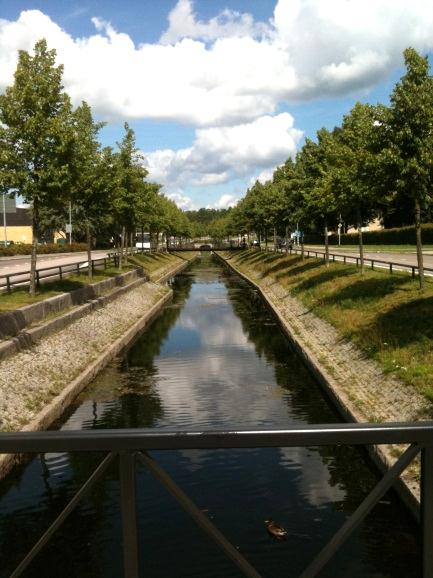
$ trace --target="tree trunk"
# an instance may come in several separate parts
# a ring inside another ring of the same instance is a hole
[[[421,209],[419,199],[415,199],[415,228],[416,234],[417,256],[420,290],[424,290],[425,286],[424,270],[423,259],[422,247],[421,226]]]
[[[362,226],[362,222],[361,213],[358,207],[357,212],[357,220],[358,238],[359,246],[360,266],[360,270],[362,276],[364,273],[364,252],[363,243]]]
[[[91,255],[92,243],[90,225],[89,221],[87,219],[86,221],[86,238],[87,246],[88,268],[88,278],[91,280],[93,276],[92,263],[92,253]]]
[[[288,252],[288,225],[286,225],[285,230],[285,247],[286,255]]]
[[[325,242],[325,261],[326,267],[329,267],[329,246],[328,229],[327,222],[325,222],[324,230]]]
[[[265,240],[265,250],[267,253],[268,247],[268,238],[267,229],[264,234]]]
[[[132,231],[130,234],[130,243],[131,251],[131,255],[133,255],[134,251],[134,234]]]
[[[32,246],[31,257],[30,278],[30,282],[29,293],[33,298],[36,293],[36,275],[37,253],[38,236],[39,224],[39,218],[37,202],[36,199],[33,203],[32,222]]]
[[[276,230],[276,227],[274,227],[273,230],[273,238],[274,248],[274,252],[276,252],[277,248]]]
[[[306,261],[305,260],[304,242],[304,236],[302,233],[300,237],[298,237],[298,244],[300,238],[301,248],[301,254],[302,262]],[[298,227],[297,230],[299,230]]]
[[[119,257],[119,269],[121,272],[123,265],[123,255],[124,245],[125,231],[125,227],[123,226],[122,228],[121,239]]]

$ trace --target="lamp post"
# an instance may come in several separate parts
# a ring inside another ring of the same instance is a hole
[[[71,201],[69,201],[69,223],[66,224],[66,233],[68,234],[69,238],[69,245],[71,245],[72,241],[72,231],[71,212]]]
[[[6,193],[4,190],[3,195],[3,216],[4,236],[4,245],[6,248],[7,244],[7,233],[6,214],[6,203],[5,201]]]

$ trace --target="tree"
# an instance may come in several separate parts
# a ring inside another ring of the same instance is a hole
[[[303,176],[302,187],[303,205],[310,221],[315,221],[324,228],[325,250],[325,258],[326,266],[329,266],[329,249],[328,226],[331,219],[335,220],[338,213],[338,208],[332,176],[332,164],[335,157],[335,133],[330,133],[327,129],[323,128],[317,132],[318,142],[307,139],[303,148],[298,157],[298,162],[301,167]]]
[[[364,271],[364,257],[362,228],[364,223],[368,222],[377,214],[380,194],[376,185],[375,172],[375,162],[379,151],[377,144],[375,124],[380,115],[382,107],[376,107],[358,102],[348,115],[344,116],[341,129],[335,130],[335,136],[332,162],[330,166],[330,171],[333,189],[337,197],[339,206],[346,222],[356,226],[358,235],[361,275]]]
[[[128,233],[133,233],[137,225],[135,209],[139,192],[144,188],[144,180],[148,173],[147,169],[143,166],[143,157],[136,147],[134,132],[126,122],[124,125],[125,133],[124,137],[118,145],[119,149],[115,156],[116,160],[116,165],[117,183],[113,207],[118,223],[122,229],[119,268],[122,269],[123,249]]]
[[[278,191],[279,202],[276,209],[278,212],[278,223],[284,226],[286,252],[288,251],[289,243],[289,229],[294,227],[301,219],[301,210],[302,206],[299,197],[299,181],[295,162],[289,157],[284,164],[276,168],[274,172],[272,181],[274,186]]]
[[[400,81],[395,87],[391,97],[389,124],[388,131],[390,142],[387,152],[389,162],[393,167],[393,174],[396,191],[406,198],[410,198],[413,204],[420,288],[424,289],[425,285],[423,263],[421,231],[421,212],[432,201],[433,179],[433,95],[433,79],[429,74],[429,67],[428,58],[420,56],[413,48],[409,48],[404,51],[404,58],[407,71]]]
[[[104,124],[100,122],[94,122],[90,106],[85,101],[72,114],[74,133],[74,149],[71,166],[73,178],[71,183],[69,200],[73,203],[75,216],[85,224],[88,259],[88,276],[92,279],[92,235],[100,224],[107,220],[110,210],[113,194],[116,187],[116,174],[112,150],[109,146],[102,150],[98,141],[98,133]]]
[[[63,66],[55,66],[56,50],[48,50],[46,41],[42,39],[35,44],[33,57],[27,51],[19,51],[18,65],[14,77],[14,84],[6,89],[5,93],[0,96],[0,121],[4,126],[4,141],[9,151],[7,168],[10,179],[9,188],[15,189],[32,207],[32,222],[33,236],[30,279],[30,294],[35,295],[36,250],[39,232],[39,219],[40,207],[53,206],[62,198],[62,190],[68,187],[70,177],[69,164],[72,148],[72,135],[69,122],[71,110],[69,98],[63,90],[62,81]]]

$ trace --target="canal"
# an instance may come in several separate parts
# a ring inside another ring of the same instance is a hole
[[[298,424],[338,422],[339,417],[296,354],[257,292],[209,255],[204,255],[171,281],[175,298],[126,353],[114,362],[89,385],[55,427],[64,429],[141,428],[186,430],[285,427]],[[154,457],[265,578],[296,577],[362,500],[378,478],[362,450],[344,447],[153,452]],[[0,484],[0,578],[7,577],[100,461],[102,455],[68,454],[45,454],[20,467]],[[239,571],[226,559],[146,470],[138,466],[137,477],[141,565],[142,577],[226,578],[240,576]],[[30,565],[25,577],[122,577],[122,562],[118,472],[114,466]],[[389,492],[319,576],[331,578],[408,578],[420,576],[417,527],[394,493]],[[269,535],[263,521],[272,518],[288,531],[287,539],[279,542]]]

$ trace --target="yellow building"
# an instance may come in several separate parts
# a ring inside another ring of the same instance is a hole
[[[27,244],[32,244],[32,233],[31,218],[28,209],[22,208],[15,208],[15,212],[6,212],[6,238],[8,242]],[[0,208],[0,245],[4,245],[5,238],[4,215]]]

